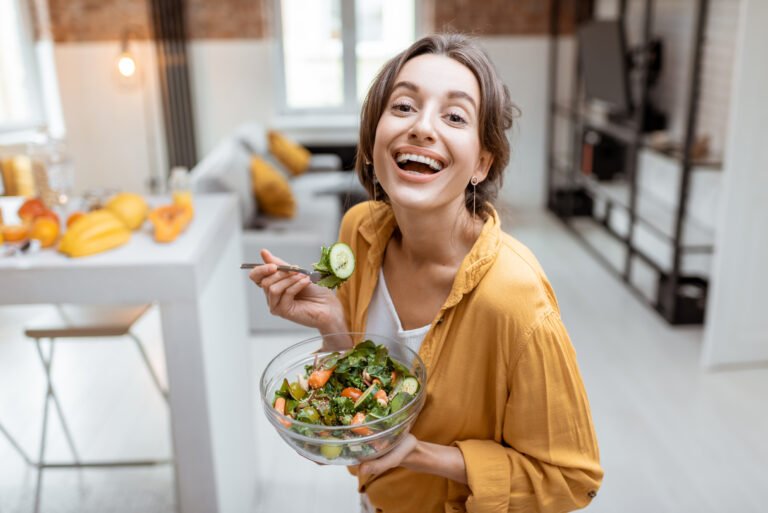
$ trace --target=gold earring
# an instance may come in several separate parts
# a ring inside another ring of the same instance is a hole
[[[476,215],[476,187],[479,182],[479,179],[475,176],[473,176],[470,182],[473,188],[473,219]]]
[[[373,202],[377,201],[377,195],[378,181],[375,173],[373,173]]]

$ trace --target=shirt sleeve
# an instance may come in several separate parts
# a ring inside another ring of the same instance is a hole
[[[504,414],[501,443],[491,440],[464,440],[456,443],[464,457],[471,494],[465,505],[469,513],[534,512],[565,512],[585,507],[595,495],[603,477],[589,406],[572,345],[558,314],[552,311],[532,330],[517,361],[512,363],[509,379],[509,394]]]

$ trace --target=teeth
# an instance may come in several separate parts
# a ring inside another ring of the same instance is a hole
[[[411,161],[425,164],[429,166],[436,171],[440,171],[442,168],[442,164],[432,158],[421,155],[402,153],[397,155],[396,160],[399,164],[407,161]]]

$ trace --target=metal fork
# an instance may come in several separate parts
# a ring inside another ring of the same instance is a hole
[[[277,265],[277,269],[281,271],[291,272],[295,272],[303,274],[309,276],[312,283],[316,283],[322,279],[325,275],[317,271],[310,271],[306,269],[293,265]],[[264,263],[244,263],[240,265],[240,269],[252,269],[259,266],[268,265]]]

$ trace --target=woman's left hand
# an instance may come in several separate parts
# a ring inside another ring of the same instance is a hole
[[[373,477],[382,473],[392,468],[402,466],[404,462],[417,446],[419,442],[410,432],[394,449],[378,459],[367,461],[361,464],[358,470],[359,474]]]

